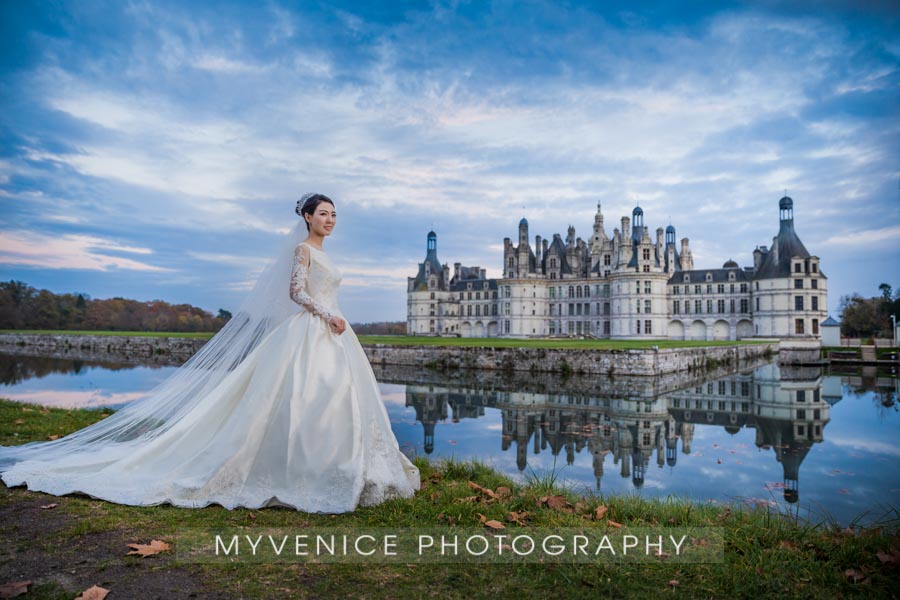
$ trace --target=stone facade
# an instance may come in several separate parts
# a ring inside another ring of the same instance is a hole
[[[695,269],[688,237],[677,243],[675,227],[658,228],[651,239],[641,207],[621,219],[621,227],[606,235],[603,212],[598,204],[590,242],[575,237],[575,228],[570,226],[565,240],[557,233],[549,240],[536,235],[532,249],[526,219],[519,221],[517,243],[504,238],[503,277],[489,280],[481,267],[464,267],[455,262],[452,278],[448,266],[438,261],[436,233],[429,232],[426,258],[415,277],[408,278],[408,311],[407,330],[410,335],[459,335],[465,337],[527,337],[572,336],[621,339],[733,340],[754,337],[818,339],[827,308],[827,279],[821,271],[818,257],[809,254],[794,230],[793,201],[786,196],[779,201],[779,232],[770,247],[760,246],[753,251],[753,266],[741,267],[731,259],[720,268]]]

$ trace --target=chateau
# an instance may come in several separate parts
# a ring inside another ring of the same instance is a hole
[[[437,258],[437,237],[434,231],[428,232],[426,254],[415,277],[408,277],[407,331],[411,335],[459,335],[465,337],[523,337],[578,336],[619,339],[732,340],[751,337],[818,339],[827,308],[827,279],[821,271],[818,257],[810,254],[794,231],[793,200],[785,195],[778,203],[780,227],[770,247],[761,246],[752,251],[753,265],[742,267],[731,259],[719,268],[696,269],[687,237],[676,243],[675,227],[657,228],[652,239],[639,206],[608,237],[599,203],[589,241],[575,236],[575,229],[570,224],[565,240],[557,233],[550,239],[535,236],[532,248],[526,218],[519,222],[517,244],[505,237],[501,279],[487,279],[485,269],[454,264],[453,272]]]

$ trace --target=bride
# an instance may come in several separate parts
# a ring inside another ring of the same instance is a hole
[[[336,301],[341,274],[323,248],[324,239],[331,233],[337,219],[332,200],[322,194],[307,194],[297,204],[296,211],[301,217],[236,314],[209,342],[154,390],[97,423],[59,439],[0,448],[0,477],[6,484],[57,495],[79,493],[121,504],[146,506],[166,503],[187,507],[202,507],[216,503],[228,509],[284,506],[307,512],[342,513],[397,497],[411,497],[420,486],[419,471],[399,449],[372,370],[357,337],[345,321]]]

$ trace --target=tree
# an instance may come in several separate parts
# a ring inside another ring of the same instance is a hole
[[[232,317],[232,313],[224,309],[220,308],[218,312],[217,318],[226,321],[231,319]]]
[[[886,283],[881,283],[878,288],[881,291],[883,300],[887,302],[891,302],[892,293],[892,289],[890,285]]]

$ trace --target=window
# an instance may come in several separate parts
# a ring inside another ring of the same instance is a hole
[[[467,308],[467,316],[471,316],[472,314],[472,307],[473,306],[469,305],[465,308]]]
[[[636,320],[636,333],[639,334],[641,333],[641,322],[640,320]]]
[[[805,402],[805,390],[797,390],[796,393],[796,401],[799,402]]]
[[[760,300],[758,297],[754,300],[756,300],[755,305],[756,303],[755,310],[758,312],[760,309]]]
[[[801,279],[795,279],[794,282],[794,288],[797,289],[803,289],[803,280]]]
[[[644,301],[644,308],[645,314],[649,314],[653,311],[651,309],[652,305],[651,300],[648,299]]]
[[[733,298],[731,299],[730,300],[730,313],[734,313],[735,311],[735,299]]]
[[[610,322],[608,321],[604,321],[603,326],[603,333],[607,335],[611,334],[610,333]]]
[[[701,289],[702,291],[701,285],[695,285],[694,288],[694,293],[697,294],[701,294]]]
[[[746,283],[742,283],[741,285],[740,283],[740,292],[742,293],[746,293],[748,290],[747,285]]]
[[[476,300],[480,300],[481,298],[481,292],[479,291],[475,293]]]
[[[707,284],[706,288],[706,292],[707,294],[711,294],[713,293],[712,284]]]
[[[694,309],[695,307],[695,313],[700,314],[702,313],[702,301],[700,300],[695,300],[695,304]]]
[[[650,271],[650,266],[649,264],[645,264],[644,266],[643,264],[643,272],[645,273],[649,273]]]
[[[650,250],[646,248],[644,248],[643,251],[643,260],[650,260]]]
[[[718,312],[720,313],[724,313],[725,311],[725,301],[724,299],[720,299],[717,304]]]
[[[675,300],[673,303],[673,314],[679,314],[680,312],[680,300]]]
[[[804,308],[804,300],[803,296],[795,296],[795,310],[803,310]]]
[[[811,285],[812,289],[817,289],[818,287],[818,281],[817,279],[813,279],[812,281],[811,279]]]
[[[609,297],[610,295],[610,288],[609,284],[604,284],[602,290],[603,288],[603,297]]]
[[[636,300],[636,311],[639,315],[641,312],[641,302],[640,300]]]
[[[730,284],[730,288],[729,292],[733,294],[735,291],[735,286],[732,282],[732,284]]]
[[[641,293],[641,283],[638,279],[638,281],[636,281],[636,293],[639,294]]]
[[[798,334],[804,334],[804,320],[802,319],[796,319],[795,322],[795,333]]]
[[[575,314],[574,311],[574,305],[573,303],[569,303],[568,306],[568,315],[571,316]]]
[[[603,314],[607,316],[611,314],[610,308],[610,304],[609,302],[605,302],[603,306]]]
[[[706,312],[708,313],[712,313],[713,311],[713,301],[710,299],[708,299],[706,305]]]
[[[686,283],[690,282],[690,275],[686,274],[685,274],[683,278],[683,281]]]
[[[675,285],[672,289],[672,294],[674,295],[678,295],[679,293],[679,286]]]
[[[652,292],[652,282],[650,281],[645,281],[644,286],[644,293],[647,294],[651,294]]]
[[[605,254],[604,257],[603,262],[604,266],[609,266],[611,263],[611,258],[609,254]]]
[[[584,292],[583,290],[584,297],[589,297],[590,295],[590,286],[588,285],[584,285],[583,288]]]
[[[705,275],[705,280],[708,282],[712,281],[712,274],[708,272]]]
[[[644,323],[644,329],[645,327],[644,333],[647,334],[651,334],[652,332],[652,321],[650,320],[645,320]]]
[[[430,294],[430,299],[433,300],[435,299],[435,294],[436,293],[432,292]]]
[[[577,303],[576,306],[576,315],[580,316],[581,314],[582,316],[582,305],[581,303]]]
[[[805,409],[798,409],[797,412],[797,419],[805,419]]]
[[[814,310],[818,310],[818,297],[816,296],[812,296],[811,299],[811,309]]]
[[[812,319],[812,334],[815,335],[819,335],[819,323],[818,319]]]
[[[577,298],[581,298],[582,296],[582,291],[581,286],[577,286],[576,289],[576,296]]]
[[[725,285],[723,284],[718,284],[717,287],[717,293],[721,293],[719,294],[725,293]]]
[[[691,312],[691,305],[689,300],[686,300],[684,304],[684,308],[685,314],[690,314]]]
[[[549,298],[551,299],[555,299],[555,288],[551,286],[549,289]]]
[[[802,263],[798,262],[794,264],[794,272],[797,273],[802,273]]]
[[[467,298],[468,300],[472,300],[472,292],[467,292]],[[470,283],[469,285],[471,285]]]
[[[569,286],[568,289],[568,297],[570,298],[574,297],[574,290],[573,286]]]
[[[550,261],[550,267],[551,269],[555,269],[556,267],[556,258],[551,258]],[[511,264],[510,266],[512,266]]]

